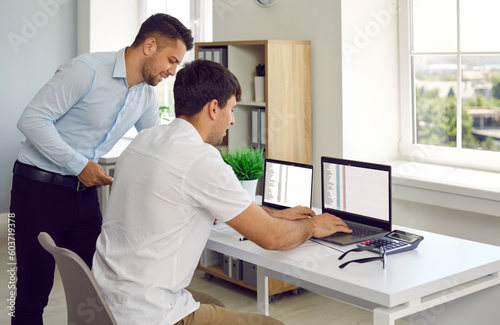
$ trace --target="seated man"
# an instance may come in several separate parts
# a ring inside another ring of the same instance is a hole
[[[191,280],[215,219],[228,224],[250,240],[266,249],[285,250],[298,246],[312,236],[323,237],[339,231],[351,232],[342,220],[330,214],[315,215],[309,208],[297,207],[282,211],[266,211],[253,202],[247,191],[243,189],[230,167],[224,163],[215,145],[220,144],[229,126],[234,124],[234,110],[241,97],[241,88],[235,76],[222,65],[204,60],[198,60],[187,64],[178,72],[174,87],[175,111],[177,118],[168,125],[159,126],[139,133],[118,160],[111,194],[94,258],[93,271],[118,324],[256,324],[282,324],[275,319],[261,315],[241,313],[227,309],[215,299],[204,299],[198,294],[185,290]]]

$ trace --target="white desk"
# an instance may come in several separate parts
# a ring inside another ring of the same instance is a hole
[[[374,262],[363,264],[352,263],[342,270],[337,267],[346,260],[374,255],[367,252],[349,254],[342,262],[335,257],[298,262],[273,251],[266,251],[250,241],[239,241],[223,234],[211,232],[206,248],[238,258],[257,265],[257,307],[259,312],[269,315],[267,277],[272,277],[306,289],[373,310],[375,325],[389,324],[393,325],[395,320],[414,314],[409,320],[419,324],[499,324],[500,312],[500,247],[483,244],[416,230],[395,226],[394,229],[401,229],[423,235],[425,239],[416,250],[387,256],[386,269],[382,268],[381,262]],[[355,246],[343,247],[335,246],[345,250]]]

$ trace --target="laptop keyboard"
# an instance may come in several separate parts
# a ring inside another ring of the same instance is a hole
[[[374,235],[381,232],[378,230],[376,230],[355,225],[347,223],[347,224],[352,231],[354,231],[350,234],[357,237],[364,237]]]

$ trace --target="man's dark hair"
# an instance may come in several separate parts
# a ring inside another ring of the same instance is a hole
[[[194,40],[190,30],[185,27],[178,19],[167,14],[158,13],[151,16],[143,22],[139,31],[131,47],[139,47],[144,41],[150,37],[154,37],[156,39],[158,46],[158,51],[169,45],[175,45],[176,41],[180,39],[184,42],[188,51],[192,49]]]
[[[197,60],[184,64],[184,67],[177,72],[174,88],[175,113],[177,117],[183,115],[191,117],[200,112],[207,103],[214,99],[218,100],[218,106],[222,108],[226,105],[228,100],[234,95],[237,101],[241,101],[241,88],[237,79],[227,68],[220,64],[207,60]]]

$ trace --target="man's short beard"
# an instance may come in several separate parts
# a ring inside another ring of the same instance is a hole
[[[214,127],[208,136],[206,143],[210,144],[214,146],[218,146],[218,145],[222,144],[223,140],[223,136],[222,136],[217,132],[215,127]]]
[[[156,53],[153,57],[147,58],[145,62],[144,63],[142,70],[142,76],[146,84],[147,84],[154,87],[154,86],[158,85],[159,81],[158,83],[156,79],[157,76],[153,76],[153,75],[150,68],[150,63],[152,60],[156,55]]]

